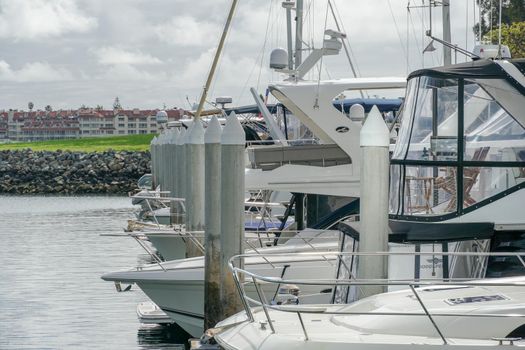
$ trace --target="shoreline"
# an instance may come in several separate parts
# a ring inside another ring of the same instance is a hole
[[[29,149],[9,150],[0,151],[0,195],[58,195],[65,196],[88,195],[125,195],[136,188],[136,182],[144,174],[150,172],[150,154],[146,151],[116,151],[110,150],[102,152],[50,151],[34,151]]]

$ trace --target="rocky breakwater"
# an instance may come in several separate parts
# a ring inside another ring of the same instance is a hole
[[[62,151],[33,151],[29,149],[13,151],[0,151],[0,193],[21,194],[124,194],[136,188],[136,181],[144,174],[150,172],[150,157],[149,152],[109,151],[97,153],[89,153]]]

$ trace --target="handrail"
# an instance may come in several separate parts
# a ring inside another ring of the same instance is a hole
[[[155,262],[163,271],[167,271],[162,265],[162,260],[153,252],[136,236],[132,236],[143,249],[153,258]]]
[[[150,196],[146,196],[132,195],[134,196],[130,196],[130,198],[135,199],[155,200],[160,201],[168,201],[185,202],[185,198],[173,197],[164,197]],[[168,191],[167,191],[168,193],[170,192]]]
[[[364,278],[358,279],[354,278],[346,279],[318,279],[314,280],[294,279],[261,276],[244,268],[235,267],[233,262],[254,256],[267,258],[265,257],[290,256],[290,254],[274,253],[270,254],[243,254],[232,257],[229,261],[229,266],[234,276],[243,304],[246,313],[250,322],[255,321],[250,304],[262,307],[267,321],[273,333],[277,333],[268,309],[284,312],[295,313],[299,320],[306,342],[310,339],[301,314],[322,313],[329,315],[373,315],[424,316],[429,320],[444,345],[448,344],[446,336],[435,321],[433,317],[492,317],[496,318],[507,317],[525,317],[525,314],[509,313],[504,314],[448,313],[444,312],[432,313],[421,298],[417,290],[424,291],[426,286],[436,286],[443,287],[450,286],[459,287],[488,286],[525,287],[525,281],[521,282],[512,281],[500,282],[491,279],[485,281],[459,278],[401,279],[370,279]],[[261,282],[280,284],[333,286],[334,288],[340,286],[407,286],[424,312],[360,312],[327,310],[335,304],[327,304],[311,306],[305,305],[298,306],[294,305],[274,305],[267,302],[266,297],[259,286]],[[525,252],[391,252],[313,252],[311,253],[297,253],[293,255],[317,257],[332,256],[340,258],[345,256],[451,256],[470,257],[474,256],[483,257],[516,257],[525,268],[525,261],[522,257]],[[241,274],[248,278],[255,287],[259,301],[247,296],[244,290],[245,284],[239,283]],[[267,261],[273,266],[273,262]]]

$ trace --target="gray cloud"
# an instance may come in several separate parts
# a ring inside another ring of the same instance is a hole
[[[209,69],[231,0],[154,0],[0,0],[0,44],[3,48],[0,57],[0,108],[26,108],[29,99],[40,107],[50,104],[57,108],[75,108],[82,104],[110,106],[115,96],[119,96],[124,106],[151,108],[167,105],[188,107],[186,96],[193,102],[197,100]],[[363,1],[335,0],[357,64],[362,76],[403,76],[410,70],[441,63],[441,50],[423,57],[421,50],[429,41],[421,35],[428,25],[428,10],[415,10],[407,17],[406,0],[390,0],[394,17],[390,11],[389,0],[375,0]],[[231,95],[236,103],[252,103],[247,88],[255,85],[262,93],[269,81],[279,80],[283,77],[267,68],[270,49],[286,46],[284,13],[279,0],[241,0],[225,48],[210,94],[210,100],[219,95]],[[305,42],[311,47],[321,47],[325,27],[326,1],[306,1]],[[466,36],[470,49],[474,40],[469,30],[473,22],[471,14],[468,27],[465,22],[467,8],[472,1],[455,1],[451,6],[453,25],[453,42],[464,46]],[[350,77],[351,73],[345,55],[324,58],[321,73],[322,79]],[[440,10],[435,9],[434,32],[440,36]],[[335,28],[334,22],[329,16],[325,28]],[[308,77],[317,80],[319,71],[315,70]],[[409,69],[407,69],[407,29],[408,33]]]
[[[74,0],[56,0],[52,1],[40,0],[27,0],[23,1],[15,0],[2,0],[0,3],[1,12],[0,17],[0,37],[7,38],[12,38],[16,40],[37,40],[50,37],[56,37],[71,32],[87,32],[97,26],[97,20],[93,17],[82,14]]]

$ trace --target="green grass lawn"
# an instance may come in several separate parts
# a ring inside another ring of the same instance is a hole
[[[49,151],[64,150],[86,152],[102,152],[111,149],[115,150],[138,151],[142,151],[149,150],[149,146],[152,139],[155,135],[151,134],[145,135],[133,135],[91,138],[86,138],[71,140],[59,140],[32,142],[18,143],[0,144],[0,150],[17,150],[30,148],[35,151]]]

